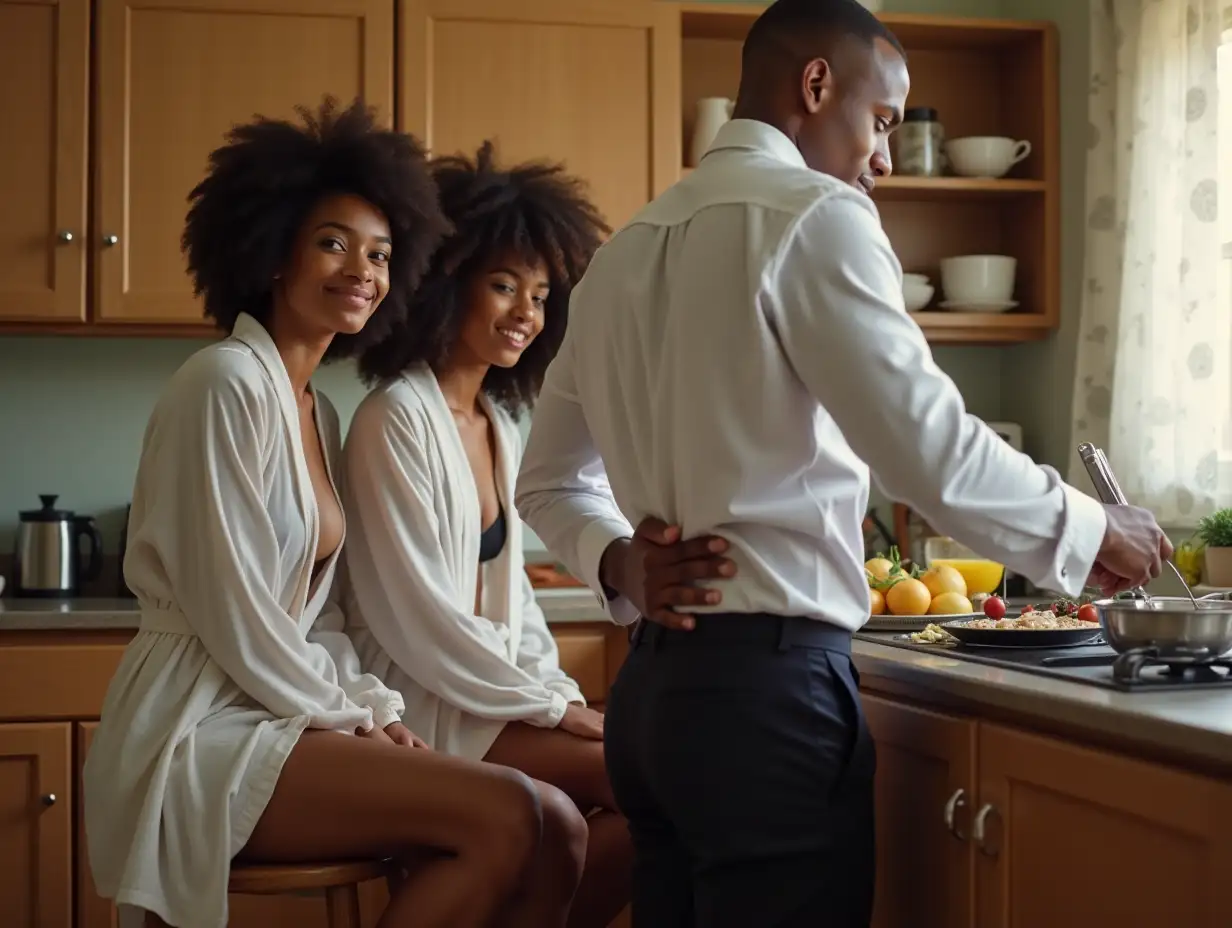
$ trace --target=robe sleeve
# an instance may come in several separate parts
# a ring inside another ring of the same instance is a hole
[[[519,667],[539,680],[548,688],[562,695],[568,702],[586,706],[586,701],[577,683],[560,668],[559,650],[536,598],[530,579],[523,569],[521,573],[522,631],[516,661]]]
[[[567,708],[568,699],[510,660],[506,643],[491,622],[457,606],[460,599],[441,540],[442,532],[433,504],[434,488],[422,442],[416,438],[408,414],[388,405],[374,404],[359,409],[348,433],[344,456],[344,501],[352,526],[344,552],[356,614],[391,660],[420,685],[453,706],[480,717],[556,727]]]
[[[231,369],[198,371],[182,378],[173,401],[150,430],[154,454],[142,464],[161,474],[174,474],[158,487],[157,506],[146,518],[155,524],[149,538],[154,550],[137,552],[159,561],[176,606],[215,662],[244,692],[281,719],[308,716],[310,727],[348,732],[371,729],[374,712],[351,699],[318,646],[307,642],[271,587],[282,571],[278,530],[267,507],[267,484],[272,478],[260,436],[284,427],[277,409],[262,394],[264,385],[244,367],[245,361],[231,363]]]

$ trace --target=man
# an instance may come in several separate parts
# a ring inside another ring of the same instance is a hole
[[[1149,512],[1130,507],[1103,507],[1011,448],[970,414],[902,303],[901,270],[867,193],[891,170],[887,138],[900,121],[909,86],[905,58],[896,38],[854,0],[778,0],[761,15],[746,38],[736,111],[695,171],[648,206],[600,250],[573,296],[569,330],[537,405],[517,493],[518,510],[558,558],[600,594],[618,622],[644,614],[663,625],[641,623],[609,701],[606,728],[608,765],[619,805],[628,817],[639,855],[633,902],[635,925],[758,928],[865,926],[871,918],[873,878],[873,749],[860,709],[849,641],[869,615],[861,532],[871,470],[889,496],[910,504],[933,525],[1045,586],[1076,595],[1089,578],[1109,592],[1154,578],[1171,549]],[[646,580],[648,541],[630,529],[653,516],[688,538],[714,534],[726,540],[735,576],[691,589],[692,573],[711,566],[696,560]]]

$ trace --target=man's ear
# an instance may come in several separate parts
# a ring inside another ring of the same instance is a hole
[[[806,64],[802,76],[802,92],[804,105],[807,112],[813,114],[823,108],[833,90],[833,72],[826,60],[818,58],[810,61]]]

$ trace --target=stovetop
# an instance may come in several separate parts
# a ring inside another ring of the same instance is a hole
[[[1083,645],[1046,649],[976,647],[967,645],[943,646],[914,643],[904,632],[857,632],[856,639],[932,654],[940,653],[953,658],[1131,693],[1189,691],[1203,689],[1232,688],[1232,656],[1201,665],[1177,666],[1163,665],[1150,650],[1135,651],[1119,655],[1100,638]]]

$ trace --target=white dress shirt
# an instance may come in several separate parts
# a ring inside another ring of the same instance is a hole
[[[597,570],[604,548],[650,514],[681,526],[685,537],[711,532],[729,539],[739,576],[718,582],[723,604],[694,610],[801,615],[857,630],[870,614],[862,535],[871,471],[887,495],[910,505],[933,526],[1046,587],[1079,593],[1107,529],[1102,506],[1012,448],[967,411],[954,383],[935,363],[922,332],[904,309],[900,266],[869,197],[833,177],[810,170],[789,138],[765,123],[737,119],[725,125],[697,169],[654,201],[600,249],[572,296],[568,333],[537,404],[517,489],[518,511],[556,557],[603,598]],[[620,598],[605,604],[618,623],[636,619],[632,605]]]

